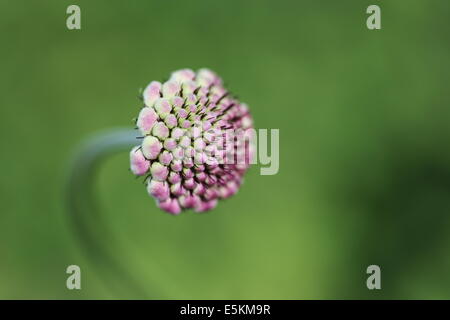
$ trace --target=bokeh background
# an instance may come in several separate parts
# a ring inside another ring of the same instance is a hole
[[[450,101],[449,93],[450,71],[450,2],[444,0],[418,1],[271,1],[267,0],[187,1],[43,1],[1,0],[0,5],[0,140],[2,153],[0,159],[0,299],[106,299],[110,298],[207,299],[380,299],[450,298]],[[112,273],[113,266],[91,259],[82,248],[68,217],[65,195],[68,170],[75,147],[85,138],[101,129],[130,126],[140,107],[137,92],[151,80],[163,80],[174,70],[187,67],[195,69],[207,66],[221,75],[231,90],[250,105],[257,128],[280,128],[280,172],[273,176],[260,176],[257,165],[251,169],[239,194],[206,214],[187,213],[175,218],[158,210],[142,185],[129,173],[127,152],[110,157],[99,169],[95,182],[95,196],[100,205],[103,225],[116,240],[102,243],[121,266],[123,273]],[[366,27],[366,8],[372,3],[382,6],[382,30],[370,32]],[[66,290],[66,267],[72,263],[82,267],[82,291]],[[366,287],[366,268],[373,263],[382,267],[382,290],[369,291]],[[80,5],[82,30],[66,30],[66,9],[71,3]],[[130,284],[130,276],[140,288]]]

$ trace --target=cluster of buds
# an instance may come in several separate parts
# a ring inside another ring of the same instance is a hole
[[[142,143],[131,150],[130,154],[131,172],[138,176],[145,176],[148,193],[155,198],[158,206],[169,213],[178,214],[184,209],[193,209],[198,212],[210,210],[216,206],[218,199],[228,198],[236,193],[242,182],[243,176],[251,161],[252,153],[251,137],[246,136],[246,130],[252,128],[252,119],[247,106],[231,96],[223,86],[222,81],[216,74],[207,69],[201,69],[196,73],[188,68],[171,73],[170,79],[164,83],[153,81],[143,90],[144,106],[137,117],[136,125],[142,136]]]

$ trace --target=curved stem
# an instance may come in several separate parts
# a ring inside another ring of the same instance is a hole
[[[114,239],[107,229],[105,224],[102,220],[94,200],[92,187],[98,167],[106,157],[119,152],[128,151],[137,144],[136,130],[118,128],[99,133],[86,140],[78,149],[74,156],[74,160],[68,177],[67,198],[68,212],[77,237],[87,254],[88,259],[96,266],[101,267],[102,277],[106,272],[112,277],[108,284],[118,290],[117,293],[124,294],[123,286],[119,286],[118,281],[127,283],[132,294],[140,298],[148,296],[140,287],[139,283],[121,265],[117,256],[113,254],[107,248],[114,248]]]

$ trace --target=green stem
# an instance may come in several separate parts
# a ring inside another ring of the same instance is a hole
[[[102,219],[94,199],[93,184],[98,168],[107,157],[118,152],[128,151],[137,144],[136,131],[131,129],[122,129],[118,128],[99,133],[86,140],[79,148],[75,154],[69,175],[67,189],[67,199],[69,217],[76,235],[92,265],[100,268],[102,279],[106,275],[108,279],[108,285],[119,294],[124,295],[124,282],[128,285],[127,291],[137,298],[149,297],[129,271],[121,265],[120,258],[114,249],[115,239],[106,227],[107,225]]]

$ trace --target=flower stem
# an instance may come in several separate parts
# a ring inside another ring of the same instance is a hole
[[[119,152],[128,151],[137,143],[135,130],[119,128],[98,133],[87,139],[78,148],[73,158],[74,160],[70,169],[67,187],[67,202],[70,221],[77,237],[92,264],[100,268],[101,274],[108,277],[108,286],[119,294],[124,295],[131,294],[136,298],[149,298],[147,294],[128,270],[121,265],[120,258],[116,252],[114,238],[107,228],[99,213],[94,197],[93,186],[97,171],[102,162],[109,156]]]

